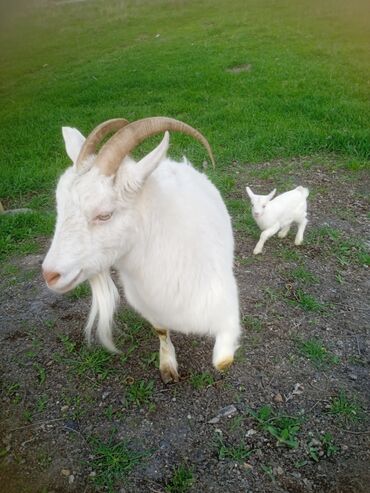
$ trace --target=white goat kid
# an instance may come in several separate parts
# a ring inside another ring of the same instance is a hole
[[[85,333],[89,340],[96,318],[98,339],[110,350],[116,350],[112,340],[112,321],[119,294],[109,272],[112,267],[117,271],[128,302],[153,325],[160,339],[160,369],[163,382],[178,381],[176,354],[168,331],[214,336],[213,364],[220,371],[232,364],[240,333],[238,294],[233,271],[233,237],[230,218],[219,192],[205,175],[195,170],[185,158],[180,164],[165,157],[170,142],[167,131],[161,143],[138,163],[128,156],[129,152],[148,136],[167,130],[182,131],[201,141],[213,157],[207,140],[192,127],[172,119],[159,117],[141,120],[130,124],[123,120],[111,120],[102,124],[93,131],[86,141],[77,129],[64,128],[63,132],[67,153],[74,164],[61,177],[56,190],[57,208],[57,221],[53,240],[43,264],[43,275],[50,289],[60,293],[68,292],[86,279],[91,283],[93,302]],[[100,150],[97,155],[92,155],[99,141],[111,130],[118,131]]]
[[[300,245],[303,241],[303,237],[307,222],[307,198],[309,194],[309,189],[299,186],[293,190],[284,193],[273,199],[277,189],[275,189],[268,195],[255,195],[250,188],[246,187],[247,194],[250,198],[252,205],[252,214],[257,224],[262,231],[260,238],[252,253],[256,254],[260,254],[266,241],[279,231],[278,236],[282,238],[286,237],[293,223],[298,223],[298,230],[295,239],[295,244]]]

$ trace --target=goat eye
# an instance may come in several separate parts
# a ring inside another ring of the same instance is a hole
[[[103,214],[96,216],[95,220],[101,222],[107,221],[112,217],[112,213],[106,213],[108,214]]]

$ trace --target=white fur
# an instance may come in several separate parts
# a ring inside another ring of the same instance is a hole
[[[74,166],[66,170],[59,180],[57,191],[57,222],[52,244],[43,264],[44,271],[60,273],[60,278],[49,287],[58,292],[66,292],[85,280],[90,280],[93,294],[93,304],[86,330],[89,338],[96,317],[98,318],[97,331],[100,341],[109,349],[114,349],[111,333],[113,315],[118,295],[109,273],[112,267],[117,271],[128,302],[156,328],[169,329],[186,334],[194,333],[216,337],[213,359],[215,367],[222,367],[225,360],[232,361],[240,332],[237,285],[233,274],[233,237],[229,215],[218,191],[205,175],[197,171],[185,160],[179,163],[166,158],[170,135],[166,132],[164,139],[154,150],[137,163],[127,156],[114,178],[103,176],[90,160],[85,164],[83,173]],[[79,151],[76,141],[82,141],[77,130],[71,129],[63,134],[72,161]],[[175,352],[168,336],[168,346],[172,366],[177,368]],[[110,214],[111,218],[106,221],[100,220]]]
[[[295,245],[300,245],[303,240],[304,231],[307,224],[307,198],[309,194],[309,189],[299,186],[295,189],[284,193],[273,199],[276,189],[267,195],[255,195],[250,188],[246,187],[247,194],[250,198],[252,205],[252,214],[257,224],[262,231],[260,238],[253,252],[255,254],[261,253],[265,242],[272,236],[278,232],[278,237],[283,238],[287,235],[292,224],[297,223],[298,229],[295,241]]]

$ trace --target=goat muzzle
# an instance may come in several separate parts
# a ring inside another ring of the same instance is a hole
[[[51,286],[55,284],[59,279],[61,276],[61,274],[57,272],[55,272],[43,270],[42,272],[44,280],[46,281],[47,285]]]

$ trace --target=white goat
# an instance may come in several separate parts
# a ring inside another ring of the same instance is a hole
[[[261,254],[265,242],[271,237],[278,232],[278,236],[282,238],[286,237],[293,222],[298,224],[298,230],[295,239],[295,244],[300,245],[303,240],[304,231],[308,222],[306,218],[307,212],[307,198],[309,194],[309,189],[299,186],[293,190],[284,193],[273,199],[277,189],[275,189],[268,195],[255,195],[250,188],[246,187],[247,194],[250,198],[252,205],[252,214],[257,224],[262,231],[260,238],[254,249],[253,254]]]
[[[178,381],[176,354],[168,331],[214,336],[213,364],[220,371],[232,364],[240,333],[238,293],[233,271],[233,237],[230,218],[219,192],[206,176],[194,169],[186,159],[179,163],[166,158],[169,141],[168,129],[181,131],[201,140],[213,157],[206,139],[192,127],[173,119],[157,117],[137,121],[128,125],[128,121],[118,119],[105,122],[95,129],[86,140],[77,129],[63,127],[66,150],[74,165],[66,170],[60,179],[56,190],[57,208],[57,221],[53,240],[43,264],[43,275],[50,289],[60,293],[69,291],[85,280],[89,280],[92,290],[92,306],[85,333],[89,340],[96,318],[98,339],[110,350],[116,350],[112,341],[112,321],[119,294],[109,272],[112,267],[117,271],[129,304],[151,323],[160,337],[160,372],[164,382]],[[162,142],[151,152],[138,162],[128,156],[129,152],[148,136],[166,131]],[[98,142],[111,130],[118,131],[100,150],[97,155],[92,155]]]

